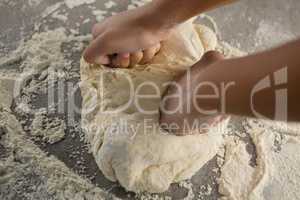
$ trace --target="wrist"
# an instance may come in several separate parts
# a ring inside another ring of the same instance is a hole
[[[172,13],[167,9],[166,9],[163,1],[155,1],[155,0],[150,3],[149,3],[142,7],[140,7],[142,13],[142,17],[140,19],[141,23],[143,24],[145,28],[153,32],[163,32],[168,31],[172,29],[177,25],[180,24],[176,22],[172,16]]]

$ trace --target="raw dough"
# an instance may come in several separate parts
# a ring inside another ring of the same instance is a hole
[[[91,145],[92,152],[99,167],[106,177],[112,181],[117,181],[128,190],[138,192],[144,191],[153,192],[162,192],[168,189],[169,185],[174,182],[189,178],[216,154],[223,140],[222,134],[227,126],[228,120],[225,120],[205,134],[180,137],[169,134],[155,126],[159,119],[158,110],[161,96],[150,99],[142,99],[139,103],[142,109],[149,111],[155,109],[157,113],[147,114],[142,114],[133,103],[128,108],[122,111],[117,111],[131,99],[129,92],[130,87],[127,78],[132,81],[134,86],[133,90],[136,91],[139,85],[143,94],[158,94],[148,85],[140,86],[149,80],[159,86],[160,95],[164,90],[163,84],[171,80],[179,73],[199,60],[205,51],[215,49],[217,42],[215,34],[207,27],[200,25],[195,25],[190,21],[179,26],[177,30],[163,45],[162,49],[151,64],[136,67],[132,69],[114,69],[101,66],[88,65],[82,58],[81,65],[81,88],[83,100],[82,107],[82,126],[86,132],[87,138]],[[154,127],[150,130],[146,127],[151,125]],[[116,111],[113,114],[107,111]]]

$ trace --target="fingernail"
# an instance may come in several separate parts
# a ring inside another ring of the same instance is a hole
[[[96,64],[103,65],[109,64],[109,58],[106,56],[100,56],[96,58],[95,61]]]

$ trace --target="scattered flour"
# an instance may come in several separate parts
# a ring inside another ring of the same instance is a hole
[[[43,0],[28,0],[28,5],[32,7],[35,7],[39,5],[42,1]]]
[[[269,22],[271,21],[261,20],[255,34],[255,45],[256,49],[258,47],[264,49],[273,47],[280,44],[288,41],[292,39],[290,38],[295,38],[295,35],[294,35],[286,29],[279,23],[275,21]]]
[[[108,1],[104,4],[106,9],[109,9],[116,6],[117,4],[113,1]]]
[[[5,155],[0,155],[0,199],[64,199],[69,200],[74,199],[101,200],[118,199],[103,191],[99,188],[93,185],[87,180],[82,178],[74,173],[69,169],[59,160],[52,156],[48,156],[30,141],[22,130],[21,126],[15,117],[11,114],[9,110],[5,108],[0,108],[0,126],[3,131],[0,142],[0,147],[4,147],[6,150]]]
[[[298,189],[300,186],[300,172],[299,174],[300,158],[299,154],[300,148],[300,141],[299,137],[300,129],[298,129],[298,134],[295,134],[295,127],[288,129],[283,132],[279,129],[275,130],[278,126],[277,122],[273,122],[274,129],[269,126],[273,123],[268,121],[268,127],[263,120],[255,120],[247,119],[243,124],[243,126],[246,130],[255,146],[256,161],[255,166],[250,166],[250,162],[251,156],[246,150],[245,144],[237,139],[227,139],[224,164],[221,167],[221,175],[219,183],[219,192],[224,195],[223,199],[231,199],[235,200],[244,199],[251,199],[255,200],[260,199],[298,199],[300,194]],[[289,134],[285,132],[288,130],[294,130],[294,134]],[[279,143],[277,136],[281,135]]]
[[[101,22],[104,18],[105,20],[105,15],[109,12],[102,10],[93,10],[92,13],[96,18],[97,22]]]
[[[91,36],[71,36],[67,37],[64,29],[55,29],[55,30],[34,34],[30,40],[21,43],[17,50],[11,53],[9,57],[0,59],[0,65],[4,68],[8,68],[17,65],[19,71],[7,73],[1,69],[0,84],[0,96],[1,100],[0,107],[0,183],[0,199],[85,199],[89,200],[112,199],[118,199],[113,196],[103,191],[98,187],[92,184],[88,180],[77,175],[68,168],[54,156],[49,156],[38,148],[30,139],[36,140],[38,136],[50,144],[60,141],[65,135],[64,131],[66,127],[63,121],[57,118],[51,119],[46,115],[45,109],[40,109],[39,112],[34,113],[33,121],[28,130],[32,129],[30,133],[34,138],[28,137],[22,129],[21,124],[23,120],[19,122],[10,111],[14,96],[14,88],[19,88],[18,93],[24,95],[18,105],[22,111],[29,113],[34,92],[43,91],[51,81],[49,74],[55,74],[62,78],[65,78],[65,70],[70,69],[70,62],[65,60],[64,55],[61,51],[64,42],[75,41],[75,50],[82,50],[81,42],[90,40]],[[76,159],[81,155],[76,155]],[[81,165],[78,160],[77,164]]]
[[[187,193],[188,192],[186,196],[183,200],[193,200],[195,196],[194,192],[193,191],[193,184],[188,180],[186,181],[179,182],[179,186],[184,188],[187,189]]]
[[[64,1],[68,8],[72,9],[81,5],[87,4],[91,4],[96,2],[96,0],[66,0]]]
[[[59,2],[57,3],[52,5],[48,7],[43,11],[41,15],[43,19],[44,18],[48,16],[60,8],[63,4],[63,2]]]
[[[145,5],[147,3],[148,3],[152,0],[130,0],[132,1],[128,4],[127,9],[128,10],[129,10]]]
[[[146,194],[136,194],[136,196],[135,197],[140,200],[172,200],[172,198],[167,196],[160,196],[156,194],[144,193]]]
[[[4,107],[9,108],[11,105],[13,100],[13,96],[11,91],[13,90],[14,85],[15,81],[13,77],[1,76],[0,74],[0,107]]]
[[[86,18],[82,23],[83,24],[89,23],[91,21],[90,18]]]
[[[42,140],[51,144],[58,142],[64,138],[65,136],[65,131],[66,127],[64,121],[58,118],[50,119],[47,115],[47,110],[45,109],[40,109],[39,111],[34,114],[34,118],[31,125],[30,129],[30,134],[33,136],[37,136],[41,137]]]
[[[69,19],[68,18],[67,14],[60,14],[59,11],[55,11],[51,16],[53,18],[59,19],[60,20],[64,22],[65,22]]]
[[[255,175],[255,169],[249,165],[250,161],[250,156],[246,150],[246,145],[241,141],[233,139],[235,138],[231,138],[227,143],[226,147],[225,160],[221,170],[221,175],[219,185],[219,192],[223,195],[230,199],[249,199],[248,195],[252,188],[251,183],[253,181],[252,179]],[[235,187],[235,190],[230,190]]]
[[[208,184],[200,188],[202,190],[198,193],[197,197],[197,200],[204,200],[209,198],[212,193],[212,187]]]

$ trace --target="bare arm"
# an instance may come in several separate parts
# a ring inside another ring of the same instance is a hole
[[[155,13],[156,19],[159,23],[159,26],[164,27],[172,27],[177,25],[199,14],[224,5],[235,1],[237,0],[184,0],[186,1],[178,0],[155,0],[148,6],[151,6],[151,8]]]
[[[184,90],[184,96],[190,96],[190,102],[186,102],[184,97],[180,99],[169,98],[161,110],[161,122],[168,124],[175,123],[182,128],[183,120],[188,121],[190,125],[199,118],[203,119],[220,114],[233,114],[242,116],[255,117],[259,118],[264,117],[275,120],[292,121],[300,121],[300,108],[299,104],[300,96],[299,82],[300,72],[300,59],[299,55],[300,49],[300,39],[271,50],[256,54],[244,57],[224,60],[215,52],[211,52],[191,68],[191,79],[187,78],[188,71],[177,80],[178,85],[184,88],[190,82],[192,90]],[[164,111],[171,111],[181,103],[185,106],[189,103],[191,106],[191,111],[177,112],[170,114]],[[180,91],[176,88],[171,87],[166,97]],[[210,95],[210,98],[202,98],[198,95]],[[183,134],[181,128],[177,134]]]
[[[228,90],[228,99],[227,112],[234,114],[259,117],[253,110],[257,111],[270,119],[294,121],[300,121],[300,109],[299,105],[300,93],[299,87],[300,67],[300,59],[299,55],[300,49],[300,40],[297,40],[284,45],[277,48],[243,58],[233,59],[224,61],[224,70],[219,69],[219,73],[225,73],[229,80],[231,79],[236,82],[236,86]],[[214,80],[223,80],[219,75],[215,75]],[[254,91],[260,86],[267,86],[263,89]],[[286,106],[287,110],[286,116],[284,116],[283,110]],[[287,102],[285,102],[285,90],[287,94],[286,98]],[[215,68],[210,73],[214,73]]]

